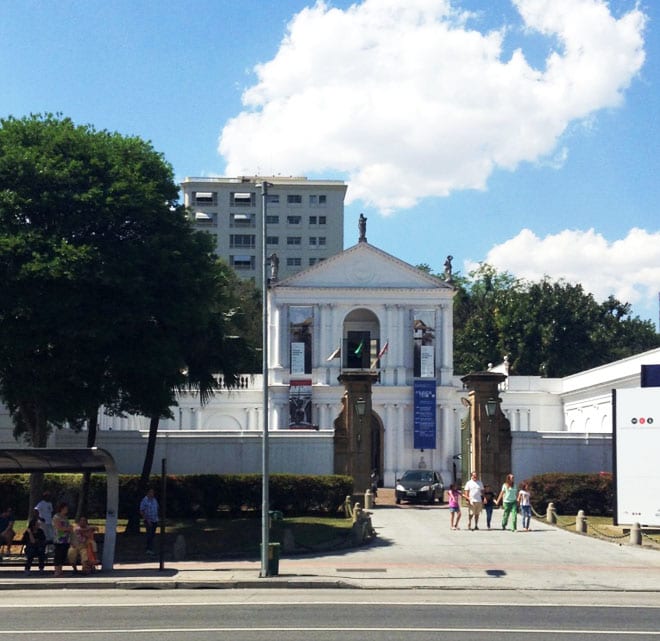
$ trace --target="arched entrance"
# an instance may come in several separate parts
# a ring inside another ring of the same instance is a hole
[[[380,348],[380,324],[377,316],[370,310],[363,308],[359,308],[350,312],[345,318],[343,324],[342,369],[372,369],[375,365]]]

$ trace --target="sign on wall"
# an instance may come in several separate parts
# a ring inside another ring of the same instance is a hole
[[[660,388],[640,388],[613,390],[613,421],[615,504],[614,524],[630,524],[637,523],[648,526],[660,526],[660,468],[657,464],[657,455],[660,450]]]
[[[414,423],[413,428],[414,440],[413,449],[436,449],[436,379],[430,380],[414,380]]]

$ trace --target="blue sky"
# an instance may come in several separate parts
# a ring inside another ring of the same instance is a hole
[[[413,264],[425,262],[440,272],[447,254],[454,255],[454,268],[465,273],[482,260],[533,280],[546,275],[580,282],[600,300],[610,294],[632,303],[636,315],[657,320],[660,284],[659,155],[660,10],[658,3],[621,0],[370,0],[352,3],[338,0],[321,5],[301,0],[79,1],[9,0],[0,4],[0,117],[58,111],[80,123],[148,138],[173,166],[177,177],[261,173],[345,179],[349,184],[344,245],[356,243],[358,214],[366,213],[369,242]]]

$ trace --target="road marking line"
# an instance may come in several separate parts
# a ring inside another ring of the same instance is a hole
[[[17,635],[82,635],[91,636],[95,634],[113,635],[167,633],[175,633],[180,634],[202,632],[303,632],[309,633],[318,632],[399,632],[414,633],[418,632],[433,633],[483,633],[492,634],[492,627],[480,628],[420,627],[256,627],[249,627],[210,627],[188,628],[151,628],[105,629],[93,630],[89,629],[71,630],[58,629],[13,631],[0,631],[0,636]],[[634,636],[641,635],[660,636],[660,631],[654,630],[600,630],[568,629],[564,630],[514,629],[508,628],[506,634],[521,634],[538,636],[543,635],[619,635]]]

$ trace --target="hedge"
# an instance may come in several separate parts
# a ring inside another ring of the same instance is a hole
[[[614,497],[614,491],[612,474],[602,472],[595,474],[577,474],[553,473],[537,475],[527,480],[529,484],[533,506],[539,512],[545,512],[548,503],[553,502],[558,514],[567,515],[575,515],[581,508],[589,516],[609,516],[613,515]]]
[[[227,514],[231,515],[253,511],[260,512],[262,500],[261,494],[262,478],[259,474],[231,475],[169,475],[167,486],[167,518],[214,518]],[[272,474],[270,478],[269,495],[271,509],[281,511],[288,515],[301,515],[313,513],[335,514],[347,496],[352,494],[353,482],[351,477],[334,475],[312,476],[281,474]],[[13,507],[17,518],[27,518],[29,495],[29,475],[0,474],[0,495],[3,507]],[[75,474],[45,474],[44,488],[51,492],[53,503],[63,500],[69,503],[71,512],[75,513],[82,476]],[[137,510],[141,498],[137,491],[139,477],[135,475],[119,475],[119,518],[126,518]],[[87,516],[98,518],[105,517],[106,477],[101,474],[92,474]],[[161,478],[153,476],[150,483],[160,495]]]

